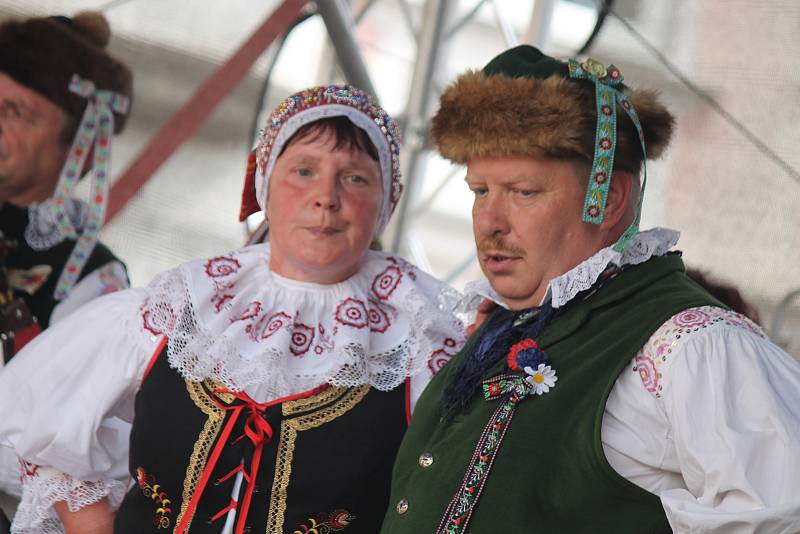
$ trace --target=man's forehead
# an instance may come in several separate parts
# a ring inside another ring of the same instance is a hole
[[[36,110],[45,107],[50,107],[57,108],[57,106],[45,97],[37,92],[21,84],[3,72],[0,72],[0,100],[12,101],[31,110]]]

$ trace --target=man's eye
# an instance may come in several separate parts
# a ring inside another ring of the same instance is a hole
[[[517,195],[523,198],[529,198],[533,197],[536,193],[536,192],[532,190],[522,189],[518,189],[514,191]]]
[[[298,168],[296,171],[299,176],[306,177],[311,176],[311,170],[303,167],[304,168]]]
[[[475,186],[470,188],[473,193],[476,197],[480,197],[485,196],[488,191],[489,190],[485,187],[484,187]]]

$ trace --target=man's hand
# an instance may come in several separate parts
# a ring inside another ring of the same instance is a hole
[[[484,298],[478,306],[475,321],[467,327],[466,332],[469,337],[475,330],[481,326],[491,312],[497,307],[496,303],[489,299]]]
[[[113,530],[114,514],[109,505],[106,498],[104,498],[96,503],[85,506],[74,512],[70,512],[67,505],[64,501],[55,502],[53,506],[64,526],[65,534],[113,534]]]

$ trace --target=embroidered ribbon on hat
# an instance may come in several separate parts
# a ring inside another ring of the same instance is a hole
[[[61,173],[52,206],[55,220],[63,237],[77,238],[77,242],[59,278],[54,295],[56,300],[64,300],[76,282],[98,240],[99,231],[104,221],[109,189],[108,173],[110,168],[111,140],[114,129],[114,113],[127,114],[130,100],[125,96],[108,90],[98,90],[94,83],[75,74],[72,78],[69,87],[70,91],[88,100],[77,134]],[[90,207],[85,227],[82,233],[78,235],[65,211],[65,205],[75,188],[87,157],[94,147],[92,171],[93,175],[90,196]]]
[[[627,114],[636,128],[643,154],[643,182],[638,201],[634,220],[614,246],[615,251],[622,252],[628,242],[638,231],[641,214],[641,209],[646,183],[646,152],[641,123],[631,103],[621,90],[623,77],[619,69],[612,64],[607,68],[589,57],[583,64],[571,59],[568,65],[571,78],[586,79],[594,82],[597,119],[594,156],[582,216],[583,221],[599,225],[603,220],[613,168],[613,163],[617,142],[617,120],[616,103],[620,104]]]

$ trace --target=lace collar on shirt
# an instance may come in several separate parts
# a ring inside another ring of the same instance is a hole
[[[612,246],[603,249],[562,275],[551,280],[542,303],[552,298],[552,306],[557,309],[572,300],[577,294],[590,288],[610,265],[622,266],[640,264],[653,257],[665,255],[679,240],[679,232],[665,228],[656,228],[640,232],[630,240],[623,253],[615,251]],[[460,306],[466,308],[475,307],[481,298],[488,298],[505,307],[500,298],[485,278],[467,284],[465,288],[465,303]]]
[[[158,276],[147,289],[147,300],[142,309],[140,324],[153,335],[166,335],[169,363],[186,378],[197,382],[210,377],[231,390],[256,389],[277,396],[313,388],[326,382],[339,387],[369,384],[381,390],[390,390],[427,365],[432,357],[454,354],[464,341],[464,324],[451,312],[462,295],[403,260],[380,252],[368,251],[358,273],[339,284],[323,285],[300,282],[280,277],[269,270],[270,244],[248,246],[224,256],[190,262]]]

